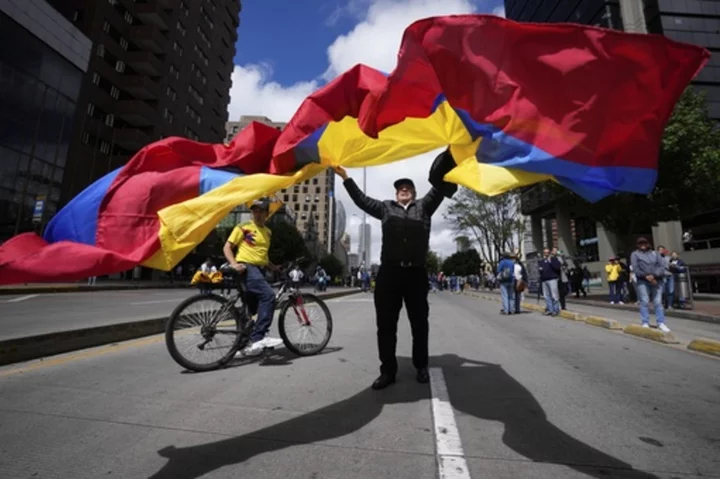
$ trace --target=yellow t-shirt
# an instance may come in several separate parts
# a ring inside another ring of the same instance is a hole
[[[606,264],[605,268],[607,275],[608,281],[618,281],[621,271],[621,265],[617,264]]]
[[[235,227],[227,241],[238,247],[235,261],[260,266],[266,266],[269,262],[269,258],[268,253],[271,240],[271,231],[267,226],[260,227],[251,221]]]

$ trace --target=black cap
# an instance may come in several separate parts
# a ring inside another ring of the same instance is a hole
[[[411,179],[407,178],[400,178],[394,182],[394,186],[396,190],[399,189],[400,186],[404,185],[408,185],[412,188],[415,189],[415,187],[414,183]]]
[[[269,203],[266,199],[262,198],[261,198],[254,201],[253,202],[250,208],[252,209],[255,208],[261,208],[265,210],[269,210]]]

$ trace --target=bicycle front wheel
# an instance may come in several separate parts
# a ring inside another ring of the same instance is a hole
[[[180,365],[189,370],[200,372],[216,369],[231,360],[238,348],[244,326],[241,313],[224,298],[213,294],[201,294],[186,299],[172,313],[166,325],[166,344],[171,357]]]
[[[309,356],[321,352],[326,346],[331,338],[333,325],[331,313],[323,300],[313,294],[301,293],[290,297],[281,307],[278,319],[279,333],[287,349],[300,356]]]

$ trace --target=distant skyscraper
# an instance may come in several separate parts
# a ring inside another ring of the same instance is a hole
[[[358,256],[361,263],[364,261],[368,267],[371,263],[371,224],[365,224],[365,230],[363,235],[363,224],[359,225],[358,234],[359,239],[358,242]]]
[[[456,245],[456,251],[459,252],[464,252],[470,249],[470,241],[468,237],[466,236],[460,236],[455,239]]]
[[[335,241],[340,241],[346,231],[347,224],[347,217],[346,212],[344,206],[340,200],[336,200],[335,219]]]

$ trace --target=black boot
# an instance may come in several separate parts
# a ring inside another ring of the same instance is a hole
[[[383,389],[395,383],[395,376],[385,375],[387,374],[382,374],[372,383],[372,389],[377,390]]]
[[[417,372],[416,379],[418,383],[425,384],[429,382],[429,374],[427,368],[421,368],[417,370]]]

